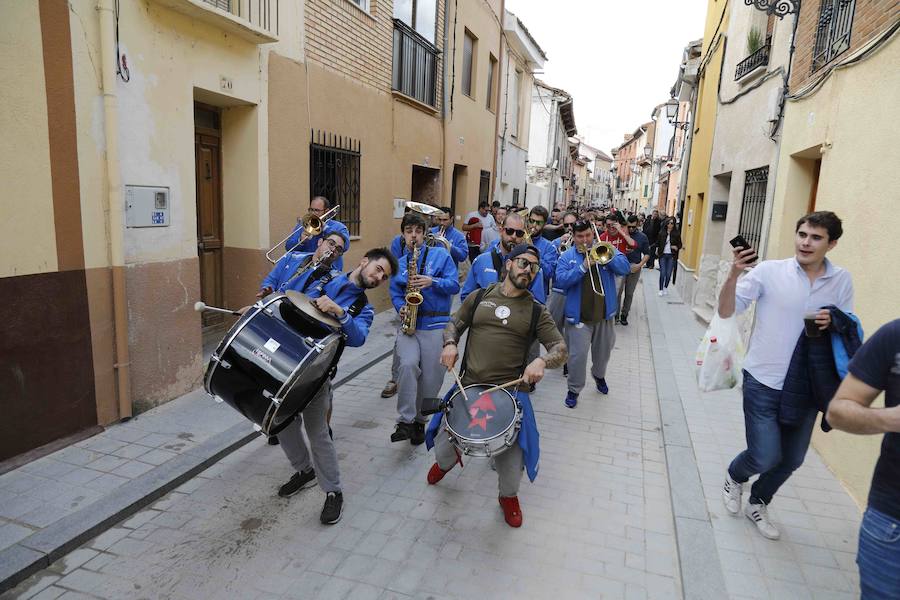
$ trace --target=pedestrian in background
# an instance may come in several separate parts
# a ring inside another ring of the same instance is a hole
[[[633,215],[627,219],[627,229],[629,234],[638,245],[626,253],[630,266],[630,273],[625,276],[623,284],[618,289],[617,295],[619,311],[615,320],[623,326],[628,326],[627,318],[632,303],[634,292],[644,266],[650,256],[649,239],[639,230],[639,219]]]
[[[847,374],[830,404],[827,413],[827,420],[834,428],[857,434],[884,434],[868,497],[868,506],[863,517],[859,534],[857,562],[859,568],[861,595],[862,599],[900,598],[900,319],[896,319],[880,328],[855,354],[849,365]],[[884,408],[872,407],[873,401],[884,391]]]
[[[659,292],[659,296],[668,295],[668,288],[677,258],[678,252],[682,246],[680,233],[676,227],[674,218],[668,218],[665,223],[657,238],[656,249],[660,265]]]
[[[658,209],[654,209],[651,214],[650,218],[646,219],[642,227],[642,231],[650,241],[651,247],[650,246],[651,252],[650,257],[647,263],[648,268],[653,269],[656,252],[656,244],[661,228],[662,223]]]

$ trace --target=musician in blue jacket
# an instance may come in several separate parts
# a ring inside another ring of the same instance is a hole
[[[257,298],[261,298],[275,291],[281,292],[288,288],[302,290],[298,288],[294,279],[302,276],[304,283],[312,273],[312,264],[317,262],[315,279],[330,271],[334,265],[350,247],[349,237],[342,234],[338,231],[333,231],[319,238],[314,251],[306,252],[295,251],[286,253],[278,262],[263,281]]]
[[[605,378],[607,367],[615,341],[615,324],[613,320],[617,310],[616,282],[615,277],[625,275],[630,272],[630,263],[625,255],[612,248],[614,258],[605,265],[596,265],[586,257],[586,249],[590,249],[596,242],[591,224],[586,221],[577,221],[574,226],[574,246],[561,255],[557,264],[555,285],[566,294],[564,335],[569,352],[566,406],[572,408],[576,407],[578,396],[585,384],[588,351],[593,359],[591,372],[599,392],[606,395],[609,391]]]
[[[329,431],[328,416],[332,403],[332,388],[329,378],[303,410],[278,436],[282,449],[296,472],[278,491],[278,496],[289,497],[317,482],[327,496],[319,519],[324,524],[335,524],[342,517],[343,501],[336,450]],[[365,291],[379,286],[397,271],[398,266],[395,258],[385,248],[377,248],[368,251],[354,270],[348,274],[330,270],[322,276],[314,279],[311,270],[294,280],[294,284],[304,289],[315,307],[338,320],[347,345],[357,347],[364,344],[374,317],[374,310],[366,296]],[[311,448],[306,447],[300,427],[304,427]]]
[[[409,308],[406,298],[410,291],[417,290],[422,296],[422,302],[417,307],[415,321],[409,323],[409,329],[398,333],[395,350],[398,360],[398,394],[397,405],[398,417],[395,431],[391,436],[392,443],[407,440],[415,446],[423,443],[426,418],[421,412],[422,398],[436,396],[440,390],[445,371],[439,364],[443,328],[449,319],[452,296],[459,292],[458,272],[450,254],[441,247],[429,247],[424,245],[427,226],[424,218],[420,213],[410,212],[404,216],[401,225],[406,247],[401,259],[398,275],[392,279],[390,290],[392,303],[400,315],[401,323],[407,322]],[[414,277],[409,276],[410,267],[416,269]],[[416,260],[414,268],[412,259],[415,254]]]
[[[321,233],[315,236],[304,238],[304,231],[302,220],[298,222],[292,234],[285,243],[286,252],[298,251],[303,252],[312,252],[317,248],[318,240],[333,232],[337,232],[348,240],[350,236],[348,228],[343,223],[332,218],[326,222]],[[308,212],[321,218],[332,206],[331,202],[323,196],[316,196],[311,199]],[[337,270],[343,270],[343,257],[338,257],[334,265]]]
[[[506,218],[504,225],[500,230],[500,239],[497,245],[487,249],[477,257],[472,265],[462,289],[460,300],[464,302],[467,296],[478,289],[486,289],[489,285],[502,281],[504,274],[504,265],[506,257],[515,246],[522,243],[525,233],[524,222],[521,216],[515,213],[509,213]],[[534,298],[544,305],[546,299],[546,295],[543,284],[543,277],[535,276],[530,285],[530,290]]]
[[[431,228],[431,233],[436,236],[441,234],[451,243],[450,253],[453,260],[457,266],[462,262],[468,258],[468,245],[464,234],[454,227],[451,207],[443,206],[440,213],[435,214],[434,218],[435,226]]]
[[[558,248],[552,242],[543,237],[543,231],[549,219],[549,211],[544,207],[539,205],[532,208],[528,214],[528,219],[526,224],[532,240],[532,244],[539,250],[541,257],[541,268],[543,279],[545,295],[549,294],[551,281],[553,277],[559,256]]]

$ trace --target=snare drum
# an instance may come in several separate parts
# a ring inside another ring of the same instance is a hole
[[[462,455],[476,457],[490,457],[503,452],[516,443],[522,420],[522,410],[515,398],[510,392],[504,389],[496,390],[486,394],[484,392],[494,386],[481,384],[475,384],[464,387],[466,399],[458,389],[451,397],[445,410],[446,428],[451,443]]]
[[[343,349],[343,336],[325,321],[314,318],[299,309],[286,294],[271,294],[251,307],[228,332],[211,358],[205,375],[204,386],[208,393],[230,405],[255,424],[257,429],[268,435],[278,434],[314,398],[330,375]]]

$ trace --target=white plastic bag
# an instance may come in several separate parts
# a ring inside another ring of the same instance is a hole
[[[707,392],[734,388],[741,383],[742,364],[744,356],[744,347],[735,316],[726,319],[722,318],[716,313],[699,346],[696,353],[696,368],[698,387],[702,392]]]

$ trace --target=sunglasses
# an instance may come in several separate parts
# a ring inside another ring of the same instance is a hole
[[[545,220],[537,220],[529,218],[528,220],[529,224],[537,226],[541,226],[545,224]]]
[[[523,230],[511,228],[503,228],[508,236],[523,237],[525,236],[525,231]]]
[[[537,262],[534,262],[522,257],[518,257],[513,260],[513,263],[520,269],[529,269],[533,273],[537,273],[541,265]]]

